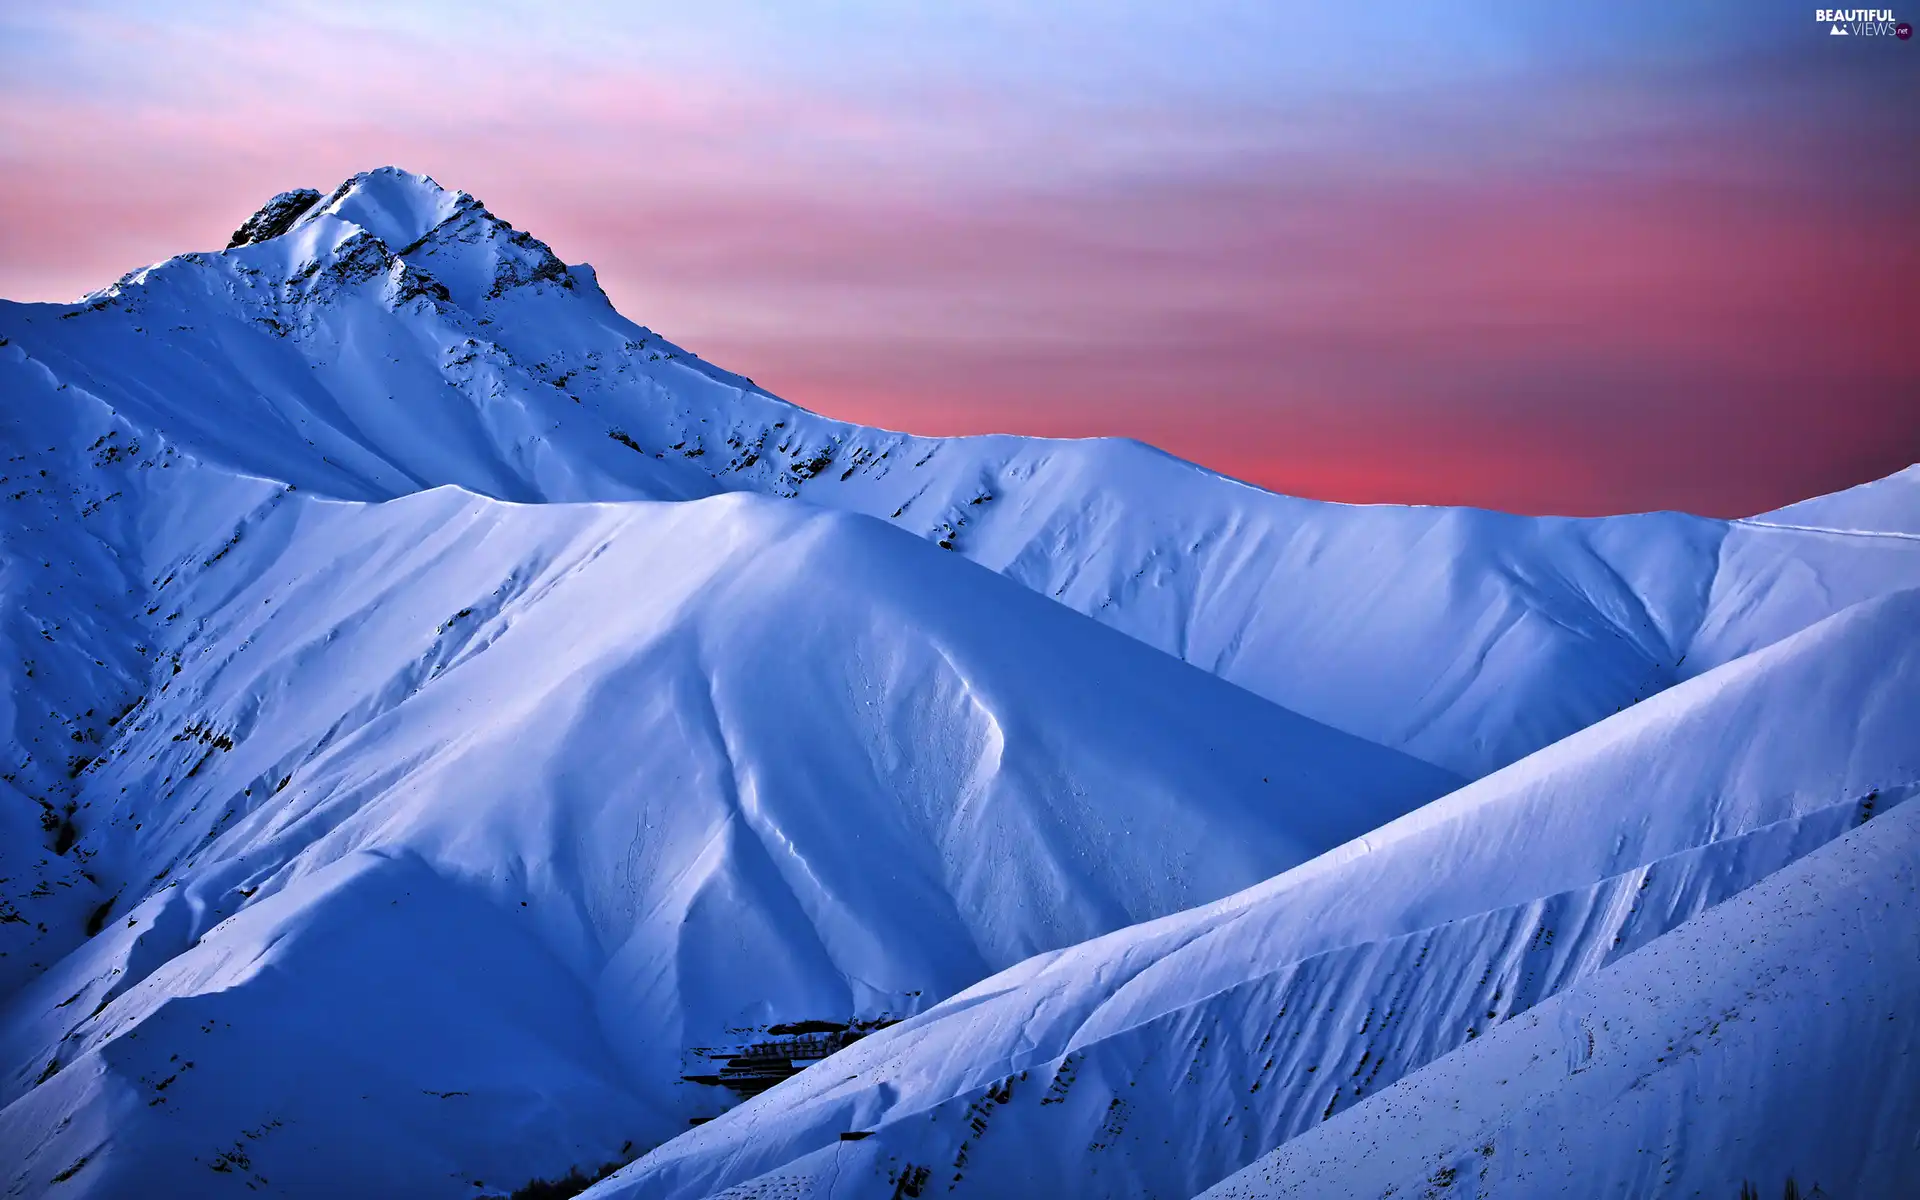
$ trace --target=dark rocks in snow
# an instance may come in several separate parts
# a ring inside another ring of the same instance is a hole
[[[322,197],[316,189],[300,188],[277,194],[235,231],[228,244],[229,249],[265,241],[283,234]]]
[[[493,283],[487,298],[498,298],[509,290],[542,281],[558,283],[563,289],[572,290],[575,284],[564,263],[542,242],[523,232],[503,226],[505,239],[521,253],[501,253],[496,262]]]
[[[397,257],[389,273],[391,289],[391,305],[396,309],[409,301],[423,297],[443,303],[451,303],[451,296],[446,286],[427,273]]]
[[[616,1172],[625,1162],[604,1163],[592,1174],[581,1171],[577,1166],[570,1169],[566,1175],[552,1180],[534,1179],[510,1193],[506,1200],[561,1200],[581,1194],[594,1184]]]
[[[328,286],[325,290],[329,291],[359,283],[387,272],[392,266],[393,258],[386,244],[373,234],[361,230],[341,242],[317,273],[317,278]]]
[[[749,1043],[735,1051],[720,1051],[715,1057],[725,1056],[725,1062],[716,1073],[683,1075],[685,1081],[727,1088],[742,1098],[749,1098],[798,1073],[803,1068],[826,1057],[877,1030],[897,1023],[894,1019],[882,1018],[845,1023],[820,1020],[802,1020],[767,1027],[768,1040]]]

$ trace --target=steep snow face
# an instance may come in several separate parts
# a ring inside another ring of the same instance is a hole
[[[1468,510],[1328,505],[1270,495],[1126,441],[1061,442],[1011,437],[924,439],[827,420],[783,402],[618,315],[583,266],[570,268],[472,198],[408,173],[385,169],[357,177],[301,211],[281,235],[221,253],[188,255],[132,275],[76,308],[0,305],[0,334],[20,344],[56,381],[97,395],[133,424],[202,459],[342,498],[383,499],[443,483],[514,501],[675,499],[746,489],[879,516],[1291,709],[1471,777],[1483,774],[1653,693],[1877,593],[1920,584],[1920,545],[1659,514],[1592,521],[1536,520]],[[249,224],[278,229],[295,202],[278,198]]]
[[[744,494],[682,504],[514,506],[444,487],[378,505],[319,499],[274,484],[208,541],[153,567],[135,599],[161,678],[76,783],[95,934],[24,986],[0,1014],[0,1138],[29,1194],[84,1158],[76,1194],[112,1195],[284,1179],[310,1195],[383,1189],[400,1179],[428,1194],[477,1178],[511,1185],[628,1155],[721,1110],[756,1083],[754,1043],[801,1060],[861,1028],[901,1017],[1025,957],[1216,897],[1297,863],[1450,789],[1458,780],[1421,762],[1298,717],[875,520]],[[337,1149],[392,1113],[378,1157],[342,1159]],[[209,470],[180,457],[143,473],[174,482]],[[412,1035],[463,994],[473,999],[416,1045]]]
[[[1778,1197],[1791,1179],[1801,1195],[1890,1196],[1906,1194],[1920,1175],[1920,1086],[1920,921],[1920,805],[1907,804],[1844,836],[1521,1017],[1300,1137],[1204,1194],[1208,1199],[1459,1194],[1487,1197],[1566,1195],[1739,1195],[1744,1185]]]
[[[858,1045],[648,1156],[592,1193],[595,1197],[769,1196],[832,1187],[839,1196],[885,1195],[905,1177],[924,1195],[1189,1196],[1608,965],[1920,791],[1920,751],[1911,734],[1920,718],[1920,592],[1906,592],[1854,607],[1776,645],[1690,681],[1308,864],[1227,900],[1028,961]]]

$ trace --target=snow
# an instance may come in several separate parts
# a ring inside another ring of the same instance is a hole
[[[1313,1130],[1204,1194],[1212,1200],[1297,1196],[1416,1195],[1451,1180],[1451,1194],[1478,1196],[1694,1194],[1734,1196],[1748,1183],[1772,1197],[1793,1180],[1803,1195],[1890,1196],[1905,1194],[1920,1177],[1920,1101],[1916,994],[1920,994],[1920,926],[1911,915],[1920,897],[1920,805],[1906,804],[1849,833],[1497,1031]]]
[[[189,1190],[243,1140],[254,1174],[335,1189],[393,1179],[495,1178],[517,1160],[523,1181],[654,1144],[733,1101],[727,1088],[693,1082],[783,1021],[872,1022],[906,1015],[1026,956],[1195,904],[1262,879],[1448,790],[1459,781],[1432,766],[1298,717],[879,521],[745,493],[683,503],[509,505],[446,485],[378,504],[332,500],[215,472],[235,514],[181,542],[151,542],[132,610],[153,609],[157,678],[74,792],[85,833],[69,857],[88,873],[66,908],[68,954],[33,977],[0,1014],[1,1143],[40,1148],[15,1181],[38,1186],[92,1150],[101,1126],[72,1116],[109,1108],[115,1151],[90,1158],[84,1194],[112,1195],[136,1178]],[[417,1043],[406,1034],[455,986],[439,943],[455,927],[498,947],[467,969],[527,981],[511,1012],[480,1005],[469,1036]],[[406,1117],[406,1145],[348,1167],[319,1152],[360,1135],[334,1113],[346,1101],[403,1114],[447,1091],[477,1099]],[[177,456],[107,467],[214,501],[208,469]],[[257,1075],[276,1039],[332,1020],[311,1061],[271,1084]],[[176,1055],[197,1065],[154,1105],[115,1106]],[[516,1022],[578,1030],[574,1043],[525,1049],[492,1031]],[[413,898],[387,910],[362,898],[395,871]],[[309,980],[311,1011],[287,1003],[280,980]],[[351,1055],[325,1048],[368,1027],[383,1032]],[[97,935],[76,927],[104,906]]]
[[[1885,478],[1857,486],[1835,494],[1811,499],[1749,519],[1751,524],[1804,529],[1822,529],[1857,533],[1920,536],[1920,463]]]
[[[60,1071],[0,1112],[0,1145],[7,1145],[11,1183],[36,1193],[58,1174],[84,1162],[59,1195],[218,1195],[280,1185],[281,1194],[472,1194],[471,1179],[525,1182],[527,1164],[616,1152],[624,1135],[651,1116],[615,1068],[594,1016],[592,998],[524,925],[506,921],[483,893],[452,883],[410,854],[363,851],[345,855],[192,941],[192,903],[174,888],[127,918],[145,936],[174,945],[114,959],[126,970],[89,980],[68,1011],[101,1008],[80,1036],[60,1046]],[[473,1131],[450,1146],[450,1123]]]
[[[597,1198],[778,1195],[834,1186],[843,1194],[884,1194],[901,1172],[925,1167],[931,1194],[1130,1196],[1192,1195],[1451,1050],[1476,1055],[1479,1037],[1843,834],[1920,791],[1920,749],[1910,735],[1920,714],[1920,592],[1903,592],[1854,608],[1782,643],[1682,685],[1299,868],[1223,901],[1026,962],[862,1043],[650,1155],[590,1193]],[[1810,1094],[1846,1086],[1837,1073]]]
[[[0,768],[0,1149],[10,1194],[486,1195],[654,1150],[599,1195],[781,1194],[775,1181],[889,1195],[914,1179],[994,1194],[1192,1195],[1455,1050],[1552,997],[1600,980],[1912,793],[1920,539],[1910,534],[1913,473],[1742,522],[1667,513],[1572,521],[1453,509],[1329,505],[1261,492],[1129,441],[917,437],[829,420],[785,402],[615,313],[593,278],[464,194],[387,167],[320,194],[276,196],[227,250],[170,258],[70,306],[0,304],[0,717],[13,748]],[[737,1108],[756,1043],[805,1059],[849,1047]]]

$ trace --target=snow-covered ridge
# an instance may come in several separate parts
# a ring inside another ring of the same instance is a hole
[[[1780,527],[1821,530],[1883,536],[1920,537],[1920,463],[1885,478],[1860,485],[1832,495],[1810,499],[1751,519],[1752,523]]]
[[[1126,440],[1068,442],[1001,436],[931,439],[832,422],[776,398],[615,313],[583,267],[562,270],[549,250],[467,196],[390,167],[353,178],[309,209],[281,236],[219,254],[190,254],[135,275],[80,309],[0,306],[0,327],[58,379],[90,390],[131,421],[205,460],[340,498],[382,499],[449,482],[509,501],[671,499],[748,489],[881,517],[1296,711],[1467,775],[1482,774],[1672,684],[1890,587],[1920,584],[1914,545],[1858,546],[1831,533],[1654,514],[1598,520],[1529,519],[1465,509],[1336,506],[1263,493]]]

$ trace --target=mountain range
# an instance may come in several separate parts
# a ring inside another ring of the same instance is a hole
[[[0,1158],[9,1196],[502,1196],[570,1173],[595,1196],[1533,1195],[1603,1179],[1611,1194],[1736,1194],[1745,1182],[1875,1196],[1917,1180],[1912,797],[1920,780],[1920,469],[1755,517],[1534,518],[1458,508],[1335,505],[1267,493],[1130,441],[920,437],[834,421],[788,403],[616,313],[593,276],[463,193],[387,168],[269,200],[221,250],[172,257],[69,305],[0,303],[0,721]]]

